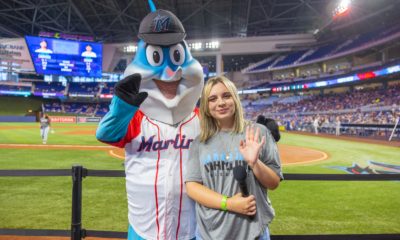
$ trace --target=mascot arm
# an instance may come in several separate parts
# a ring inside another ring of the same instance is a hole
[[[141,74],[133,74],[126,77],[115,85],[114,92],[114,96],[111,103],[109,112],[105,116],[100,123],[96,133],[96,138],[101,141],[109,144],[121,147],[125,145],[124,137],[126,137],[128,132],[128,128],[140,128],[140,126],[129,126],[132,118],[138,110],[140,105],[146,98],[148,94],[145,92],[139,92],[141,80]]]
[[[141,75],[137,73],[128,76],[123,79],[116,84],[114,90],[114,94],[127,103],[133,106],[138,107],[140,106],[142,102],[146,99],[148,94],[145,92],[139,92],[140,85],[141,81]]]
[[[105,116],[101,121],[97,129],[96,134],[96,138],[100,141],[113,145],[119,145],[118,143],[126,136],[128,129],[129,124],[134,115],[138,111],[138,107],[133,106],[120,99],[118,96],[114,96],[111,103],[109,112]],[[137,126],[139,128],[141,127]]]

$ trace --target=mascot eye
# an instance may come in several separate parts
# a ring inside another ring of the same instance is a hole
[[[177,65],[181,65],[184,63],[185,59],[185,52],[184,47],[180,44],[176,44],[178,45],[171,46],[169,51],[170,57],[171,60],[173,64]]]
[[[146,49],[146,57],[149,64],[155,67],[161,65],[163,61],[163,52],[161,47],[150,45],[148,45]]]

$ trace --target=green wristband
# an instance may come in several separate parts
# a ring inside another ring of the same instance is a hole
[[[223,197],[221,201],[221,210],[226,211],[227,211],[227,199],[228,197],[224,195],[223,196]]]

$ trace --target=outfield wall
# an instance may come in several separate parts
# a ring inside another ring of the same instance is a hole
[[[36,117],[34,116],[0,116],[0,122],[36,122]]]
[[[99,117],[89,117],[69,116],[49,116],[52,123],[96,123],[100,122],[101,118]],[[0,116],[0,122],[36,122],[36,117],[34,116]]]
[[[101,118],[99,117],[88,117],[70,116],[50,116],[49,115],[51,122],[64,123],[96,123],[100,122]]]

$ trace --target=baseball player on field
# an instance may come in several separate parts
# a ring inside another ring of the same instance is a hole
[[[51,121],[48,115],[46,114],[44,114],[40,119],[40,132],[42,140],[42,143],[45,144],[47,143],[48,135],[50,131],[51,123]]]
[[[109,111],[100,123],[95,136],[101,141],[118,147],[125,148],[125,164],[129,227],[127,239],[191,239],[195,238],[196,223],[194,202],[187,196],[183,179],[190,146],[193,140],[200,132],[198,113],[195,106],[199,98],[204,84],[202,67],[192,56],[184,39],[186,35],[184,28],[178,18],[170,12],[165,10],[156,10],[152,5],[152,11],[141,22],[138,36],[140,40],[135,58],[125,71],[125,78],[116,84],[113,97]]]

